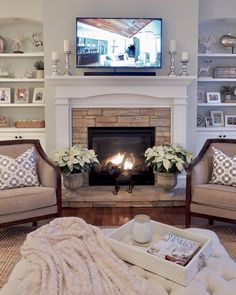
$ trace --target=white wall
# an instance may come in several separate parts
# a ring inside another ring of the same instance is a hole
[[[21,18],[32,19],[38,21],[43,22],[43,0],[0,0],[0,18],[11,17],[17,17]]]
[[[59,51],[61,60],[61,72],[63,73],[64,62],[63,47],[63,39],[69,39],[73,44],[74,49],[76,36],[75,31],[75,19],[80,16],[101,17],[159,17],[163,19],[163,68],[157,71],[157,75],[167,75],[169,71],[169,57],[168,52],[170,39],[175,39],[177,43],[176,70],[178,74],[181,69],[180,58],[182,51],[188,51],[190,60],[189,67],[190,74],[196,74],[197,68],[197,48],[198,40],[197,36],[198,28],[198,0],[180,0],[176,1],[168,0],[122,0],[118,1],[100,0],[44,0],[44,35],[46,75],[51,75],[51,51]],[[47,149],[49,152],[55,149],[55,112],[52,89],[46,84],[47,109],[46,113],[47,131]],[[82,72],[75,68],[75,50],[72,51],[72,74],[82,74]]]

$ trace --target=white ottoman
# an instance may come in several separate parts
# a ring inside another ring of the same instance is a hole
[[[153,289],[153,295],[220,295],[236,295],[236,263],[231,259],[226,251],[219,241],[219,240],[216,234],[210,230],[196,229],[191,228],[187,230],[212,238],[213,242],[213,247],[212,256],[207,261],[207,266],[197,274],[188,286],[184,287],[166,279],[135,266],[131,266],[129,267],[145,278],[150,285],[150,289]],[[8,282],[0,291],[0,295],[14,295],[20,282],[27,272],[29,264],[25,259],[21,259],[14,268],[9,278]],[[105,234],[112,230],[104,230]]]

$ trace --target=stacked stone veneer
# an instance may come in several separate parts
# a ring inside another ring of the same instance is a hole
[[[72,108],[72,144],[80,144],[87,148],[88,138],[88,133],[87,131],[88,127],[155,127],[155,145],[170,143],[171,139],[171,108],[82,108],[84,109],[76,108]]]

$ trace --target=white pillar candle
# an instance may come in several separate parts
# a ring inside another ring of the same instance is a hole
[[[176,41],[174,40],[170,40],[170,46],[169,51],[172,52],[176,52]]]
[[[70,51],[70,41],[68,40],[64,40],[64,52],[66,52]]]
[[[56,60],[59,59],[59,53],[57,52],[52,52],[52,60]]]
[[[182,55],[181,60],[183,61],[187,61],[188,59],[188,53],[186,52],[182,52]]]

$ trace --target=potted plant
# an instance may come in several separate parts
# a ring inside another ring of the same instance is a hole
[[[44,62],[41,60],[39,60],[35,62],[34,65],[34,66],[36,70],[36,77],[37,79],[41,79],[44,78]]]
[[[234,88],[230,86],[224,86],[226,85],[222,86],[221,85],[220,92],[222,96],[223,96],[225,100],[227,100],[231,99],[231,95],[234,94]]]
[[[144,157],[145,155],[147,165],[152,167],[154,172],[157,176],[157,185],[162,187],[165,191],[169,191],[176,186],[177,182],[177,175],[187,168],[188,163],[189,164],[193,157],[192,153],[185,150],[182,146],[173,144],[164,144],[166,145],[153,146],[152,148],[148,148],[145,152]]]
[[[60,149],[54,153],[53,159],[59,166],[63,176],[63,184],[67,189],[74,190],[82,186],[83,182],[83,174],[90,170],[90,169],[99,165],[99,162],[95,153],[92,149],[88,149],[78,145],[73,146],[68,148]]]

